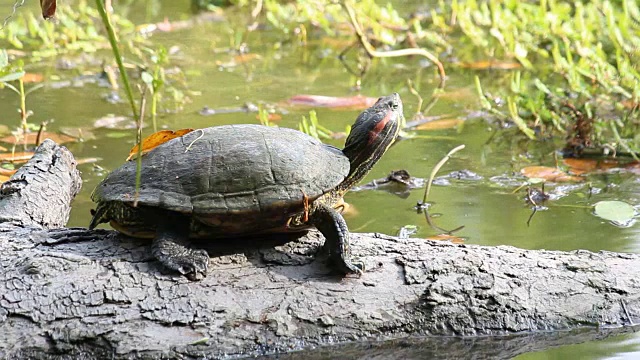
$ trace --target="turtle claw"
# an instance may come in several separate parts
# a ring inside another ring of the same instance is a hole
[[[167,268],[178,272],[184,275],[191,280],[201,280],[206,277],[209,261],[209,255],[204,249],[190,249],[184,245],[181,239],[165,236],[163,237],[157,237],[152,245],[152,252],[155,258]]]
[[[347,274],[355,274],[360,276],[365,272],[365,267],[363,263],[359,262],[351,262],[341,258],[342,259],[335,259],[334,262],[336,262],[342,273]]]
[[[163,263],[166,266],[176,270],[187,277],[190,281],[198,281],[204,279],[206,276],[209,263],[209,254],[204,250],[191,250],[182,256],[172,259],[172,264]]]

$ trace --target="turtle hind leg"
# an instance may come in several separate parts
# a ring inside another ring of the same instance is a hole
[[[351,262],[351,255],[349,238],[350,236],[347,225],[343,217],[333,208],[322,203],[316,205],[311,218],[311,222],[325,236],[325,248],[329,249],[330,258],[336,267],[342,272],[346,274],[353,273],[361,274],[364,270],[363,263]]]
[[[188,247],[189,243],[188,237],[190,220],[186,218],[180,219],[172,218],[165,221],[160,221],[156,231],[156,236],[153,241],[151,248],[153,256],[166,267],[179,272],[191,280],[202,280],[206,275],[209,262],[209,255],[204,249],[192,249]]]

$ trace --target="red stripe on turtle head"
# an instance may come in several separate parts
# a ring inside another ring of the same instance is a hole
[[[391,111],[387,110],[387,112],[384,118],[379,121],[369,132],[369,136],[368,145],[373,145],[371,144],[375,143],[376,139],[382,131],[383,131],[393,115],[393,111]]]

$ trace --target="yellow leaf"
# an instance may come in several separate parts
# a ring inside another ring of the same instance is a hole
[[[141,155],[144,155],[152,150],[158,146],[168,141],[182,136],[194,130],[195,129],[183,129],[175,131],[167,130],[163,130],[155,133],[148,136],[142,140],[142,148]],[[137,158],[138,151],[138,145],[135,145],[130,151],[129,155],[126,160],[129,161]]]

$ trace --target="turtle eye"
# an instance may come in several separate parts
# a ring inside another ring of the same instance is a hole
[[[391,109],[392,108],[393,110],[397,110],[398,108],[398,104],[395,102],[391,101],[389,104]]]

